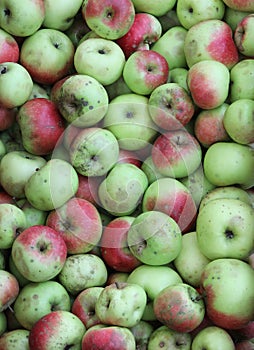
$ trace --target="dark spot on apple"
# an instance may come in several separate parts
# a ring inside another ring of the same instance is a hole
[[[100,54],[105,54],[106,53],[104,49],[99,49],[98,52]]]
[[[226,230],[225,233],[226,238],[229,239],[233,239],[234,237],[234,233],[230,230]]]
[[[47,183],[47,179],[44,179],[44,183]]]
[[[39,171],[39,168],[36,168],[35,170],[36,172]]]
[[[148,72],[152,72],[153,71],[153,67],[152,66],[148,66],[147,69]]]
[[[133,112],[127,112],[126,114],[126,118],[130,119],[133,118],[134,115]]]
[[[93,106],[89,106],[89,110],[93,110],[95,108]]]
[[[67,350],[71,349],[74,345],[75,344],[69,344],[65,345],[65,346],[63,350]]]
[[[188,11],[190,12],[188,13],[193,13],[194,11],[192,7],[190,7]]]
[[[87,313],[88,316],[94,316],[95,314],[95,310],[89,310]]]
[[[60,46],[60,44],[58,43],[54,43],[54,46],[57,50]]]
[[[73,17],[68,17],[66,20],[67,23],[71,22],[73,19]]]
[[[181,341],[176,341],[175,345],[178,347],[181,347],[187,344],[186,343],[184,340],[179,340]]]
[[[4,15],[7,16],[11,16],[11,12],[10,9],[6,8],[4,10]]]
[[[34,294],[32,298],[34,299],[38,299],[38,295],[36,294]]]
[[[47,249],[47,244],[44,242],[38,242],[37,245],[39,251],[41,252],[45,252]]]
[[[7,67],[6,66],[2,66],[0,72],[2,74],[8,73],[7,72]]]
[[[161,348],[165,347],[165,342],[163,341],[162,340],[159,344],[160,349]]]

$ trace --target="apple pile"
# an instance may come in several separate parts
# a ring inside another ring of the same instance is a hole
[[[254,32],[254,0],[248,0],[15,0],[0,1],[0,350],[22,349],[27,350],[174,350],[249,350],[254,349]]]

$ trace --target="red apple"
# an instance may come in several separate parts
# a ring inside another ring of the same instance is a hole
[[[18,62],[19,58],[19,53],[20,53],[18,44],[14,37],[9,33],[2,29],[0,29],[0,63],[9,62]]]
[[[0,131],[2,131],[6,130],[11,127],[14,123],[16,118],[17,110],[18,109],[10,109],[0,105]]]
[[[0,312],[1,312],[8,308],[15,300],[18,295],[19,291],[19,285],[18,281],[15,276],[11,273],[5,270],[0,270]]]

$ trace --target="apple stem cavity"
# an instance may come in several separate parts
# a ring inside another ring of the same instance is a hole
[[[230,230],[226,230],[225,233],[226,238],[230,240],[234,238],[234,233]]]

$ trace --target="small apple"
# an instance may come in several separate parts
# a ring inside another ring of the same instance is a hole
[[[20,290],[18,281],[14,275],[6,270],[0,270],[0,281],[1,279],[0,286],[0,312],[2,312],[5,310],[14,302],[18,295]]]
[[[190,350],[191,348],[191,344],[192,340],[190,334],[186,332],[179,332],[172,329],[164,325],[161,325],[155,329],[150,336],[150,337],[148,341],[147,350],[159,350],[167,347],[173,350],[181,349],[182,350]]]
[[[16,329],[12,330],[7,330],[0,338],[0,348],[4,350],[14,350],[15,348],[20,349],[28,350],[29,349],[28,338],[29,334],[29,330],[23,329]]]
[[[147,349],[148,343],[151,335],[154,330],[154,326],[150,323],[141,319],[141,321],[137,324],[134,326],[129,328],[134,336],[136,344],[136,349],[145,350]]]
[[[235,346],[233,340],[227,331],[222,328],[215,326],[208,326],[201,330],[200,331],[194,338],[192,342],[192,350],[198,350],[204,348],[208,350],[213,350],[216,346],[216,349],[230,350],[234,350]]]
[[[155,1],[149,0],[134,0],[131,2],[133,2],[136,12],[146,12],[152,14],[157,17],[165,15],[167,12],[173,9],[176,3],[176,0],[170,0],[166,2],[162,0],[156,1],[156,3],[153,2]]]
[[[20,51],[19,46],[14,36],[13,36],[9,33],[1,28],[0,31],[0,63],[9,62],[18,62],[19,58]]]
[[[187,85],[187,81],[188,69],[183,67],[175,67],[177,68],[170,69],[167,82],[170,83],[176,83],[186,90],[186,92],[190,93]]]
[[[230,72],[230,86],[229,97],[231,103],[239,99],[245,98],[250,99],[254,99],[254,90],[252,82],[253,82],[254,66],[254,62],[252,58],[245,58],[247,59],[239,60],[235,65]]]
[[[26,217],[26,227],[24,228],[27,228],[34,225],[45,225],[48,214],[48,212],[43,210],[38,209],[32,206],[26,199],[27,198],[21,198],[23,199],[19,199],[16,204],[24,213]]]

